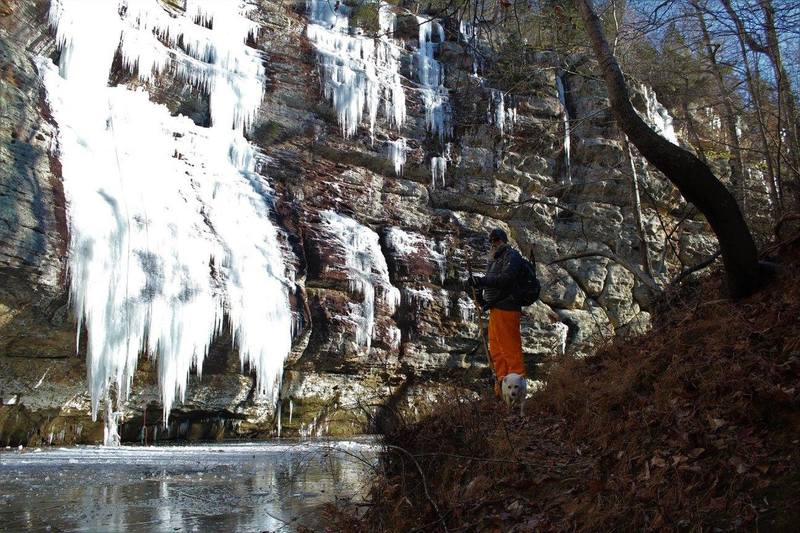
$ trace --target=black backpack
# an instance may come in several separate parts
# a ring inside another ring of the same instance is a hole
[[[522,267],[518,275],[517,286],[515,293],[515,298],[518,304],[524,307],[531,305],[539,299],[541,286],[537,278],[534,264],[520,254],[522,262]]]

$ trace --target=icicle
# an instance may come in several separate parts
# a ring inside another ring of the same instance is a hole
[[[444,30],[439,22],[418,16],[419,31],[418,33],[419,45],[416,57],[418,78],[426,113],[426,124],[429,131],[434,134],[438,134],[441,142],[452,136],[452,128],[450,121],[449,93],[444,86],[444,74],[443,67],[434,57],[439,45],[433,42],[434,32],[438,38],[439,43],[444,42]]]
[[[325,98],[330,101],[336,110],[338,122],[345,137],[350,137],[355,133],[364,116],[365,108],[369,122],[370,133],[374,132],[381,96],[385,102],[385,113],[391,126],[398,129],[404,124],[406,116],[406,102],[399,72],[401,51],[391,36],[394,30],[395,16],[389,4],[381,2],[379,8],[379,18],[380,32],[377,40],[370,37],[349,35],[349,18],[351,9],[343,3],[333,4],[326,0],[310,0],[309,5],[309,20],[307,35],[317,51],[323,78],[323,90]]]
[[[263,57],[244,43],[257,26],[245,16],[249,8],[234,0],[187,0],[185,13],[170,12],[157,0],[53,0],[49,15],[62,51],[59,71],[46,57],[36,60],[59,131],[59,148],[69,209],[71,301],[89,333],[87,366],[94,418],[113,384],[119,401],[126,399],[141,350],[157,355],[165,424],[175,398],[183,399],[192,366],[200,373],[209,344],[227,313],[243,364],[255,369],[258,393],[276,398],[276,386],[292,339],[286,275],[277,232],[270,219],[271,189],[255,171],[255,150],[243,137],[262,100],[264,77]],[[212,128],[201,128],[185,117],[172,115],[166,107],[151,102],[146,91],[107,86],[112,60],[119,47],[125,64],[145,82],[166,69],[209,93]],[[110,435],[113,420],[107,420]]]
[[[471,298],[463,297],[460,296],[457,301],[457,306],[458,312],[460,319],[464,322],[470,323],[475,321],[476,308]]]
[[[279,438],[281,437],[282,429],[282,400],[278,400],[277,411],[277,437]]]
[[[564,137],[563,146],[564,144],[565,183],[572,184],[571,165],[571,138],[570,119],[566,100],[565,87],[563,79],[564,73],[560,76],[556,77],[556,82],[559,99],[562,105],[563,111]]]
[[[667,109],[658,101],[654,91],[643,85],[641,87],[644,95],[646,106],[646,117],[647,121],[656,131],[660,135],[674,144],[679,144],[673,125],[673,120]]]
[[[388,141],[388,157],[393,162],[395,174],[400,177],[403,173],[403,169],[406,162],[407,142],[405,138],[401,137],[393,141]]]
[[[476,78],[479,77],[478,71],[479,69],[480,61],[474,52],[474,50],[477,45],[477,33],[474,26],[470,23],[462,20],[459,23],[459,31],[462,41],[469,46],[468,52],[472,59],[472,76]]]
[[[322,212],[323,221],[331,238],[335,239],[344,254],[350,290],[364,297],[361,304],[350,304],[353,309],[351,316],[356,325],[356,340],[359,345],[370,348],[375,326],[375,287],[380,287],[383,294],[383,300],[388,309],[389,314],[393,314],[400,301],[400,291],[392,285],[389,277],[387,264],[380,247],[378,234],[350,218],[331,211]]]
[[[502,137],[506,130],[507,124],[512,126],[516,123],[517,113],[515,106],[507,107],[506,103],[505,94],[502,90],[491,89],[491,100],[487,112],[488,118],[488,122],[495,125],[498,129]]]
[[[556,334],[559,340],[559,346],[560,350],[557,355],[564,355],[566,352],[566,348],[569,329],[567,325],[561,322],[557,322],[554,326],[555,328]]]
[[[447,166],[447,160],[442,156],[433,156],[430,161],[432,182],[431,182],[432,188],[435,188],[437,181],[440,181],[442,186],[445,186],[445,178]]]
[[[290,425],[292,423],[293,415],[293,401],[291,397],[289,400],[289,421]]]

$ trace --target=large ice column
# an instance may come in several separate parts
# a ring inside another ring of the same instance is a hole
[[[388,156],[393,164],[395,173],[397,176],[401,176],[407,159],[407,140],[403,136],[393,141],[388,141]]]
[[[429,131],[434,134],[439,136],[441,142],[452,136],[452,127],[450,119],[450,111],[449,94],[444,85],[444,66],[434,58],[440,43],[444,42],[445,37],[443,28],[438,21],[423,17],[416,17],[419,25],[418,46],[416,58],[419,86],[426,114],[426,124]],[[435,35],[438,42],[434,42]]]
[[[431,173],[431,187],[435,189],[438,181],[443,186],[445,186],[445,181],[447,166],[447,159],[443,156],[435,156],[430,159]]]
[[[370,133],[374,131],[381,100],[383,97],[385,113],[390,125],[398,129],[405,123],[406,114],[405,95],[399,72],[401,51],[392,37],[396,17],[387,3],[381,2],[379,8],[379,35],[375,38],[362,35],[349,35],[350,8],[342,3],[323,0],[310,0],[307,34],[318,54],[325,98],[329,100],[336,110],[338,122],[345,137],[353,136],[366,113],[369,123]]]
[[[286,272],[277,230],[270,220],[271,189],[255,171],[256,152],[242,135],[260,105],[264,79],[263,57],[244,44],[256,27],[245,17],[248,8],[237,0],[187,0],[185,11],[171,11],[155,0],[53,0],[49,16],[62,51],[60,69],[41,56],[36,60],[59,131],[58,150],[62,165],[70,234],[69,261],[71,303],[88,331],[88,367],[93,417],[114,384],[120,400],[128,394],[141,350],[157,357],[165,421],[176,398],[183,399],[192,367],[199,373],[210,342],[227,313],[243,365],[255,370],[259,392],[275,399],[283,365],[291,343],[291,315],[287,293],[292,281]],[[146,90],[107,86],[113,58],[119,47],[125,65],[146,82],[159,72],[173,74],[210,94],[212,128],[203,128],[151,101]]]
[[[660,135],[672,143],[678,145],[679,143],[673,125],[673,119],[668,111],[657,99],[655,92],[645,85],[641,86],[645,101],[646,107],[646,120],[655,130]]]
[[[375,316],[376,287],[380,288],[383,300],[391,315],[400,303],[400,291],[392,285],[389,276],[387,263],[380,247],[378,234],[368,227],[360,224],[355,220],[332,211],[325,211],[321,213],[328,233],[343,251],[350,290],[363,297],[363,302],[351,305],[352,309],[351,318],[356,324],[356,340],[359,345],[370,348],[374,332]]]
[[[558,96],[563,109],[562,117],[564,128],[564,138],[563,142],[564,150],[565,180],[566,184],[571,184],[572,180],[571,169],[571,136],[570,119],[566,100],[565,87],[563,79],[563,75],[556,77],[556,81]]]

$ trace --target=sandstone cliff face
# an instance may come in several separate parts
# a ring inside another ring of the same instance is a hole
[[[715,244],[702,222],[691,220],[674,229],[687,210],[671,186],[634,154],[632,162],[624,140],[611,122],[601,82],[586,76],[562,76],[566,108],[559,99],[557,75],[562,65],[554,55],[541,54],[524,92],[473,75],[472,59],[455,23],[444,22],[446,43],[435,43],[435,57],[443,64],[452,113],[452,137],[441,140],[426,127],[426,104],[413,72],[421,51],[413,16],[398,21],[396,40],[409,118],[398,132],[380,112],[373,133],[363,121],[352,136],[344,138],[334,109],[323,94],[325,72],[307,32],[307,7],[262,1],[253,15],[262,29],[251,45],[266,53],[267,92],[248,137],[263,152],[259,171],[274,187],[274,217],[281,230],[280,240],[297,283],[290,298],[297,324],[277,407],[255,395],[252,375],[242,374],[228,334],[223,334],[212,346],[201,378],[192,377],[186,401],[174,408],[168,428],[160,428],[159,394],[152,363],[141,363],[123,413],[122,439],[193,438],[356,433],[377,428],[398,411],[413,416],[447,384],[471,387],[488,377],[473,304],[461,287],[470,261],[475,271],[484,268],[489,229],[503,227],[524,255],[534,255],[543,288],[541,301],[526,309],[522,327],[526,361],[532,377],[541,361],[564,353],[585,354],[604,341],[646,330],[652,282],[664,283],[678,268],[678,258],[688,265],[712,254]],[[18,2],[0,15],[1,78],[0,163],[0,397],[0,443],[91,442],[101,439],[102,427],[89,421],[83,345],[75,352],[75,319],[67,311],[65,258],[69,242],[53,122],[31,57],[58,54],[46,23],[47,1]],[[208,101],[202,92],[159,77],[146,86],[152,98],[201,125],[208,123]],[[406,138],[405,165],[400,176],[389,154],[399,137]],[[120,68],[112,74],[112,83],[143,84]],[[432,178],[431,157],[445,157],[447,173]],[[641,189],[641,220],[637,218],[632,173],[636,171]],[[353,256],[366,250],[369,257],[354,274]],[[564,113],[573,125],[565,154]],[[646,240],[650,264],[643,265],[641,234]],[[355,274],[367,276],[369,286],[353,282]],[[507,91],[498,116],[499,90]]]

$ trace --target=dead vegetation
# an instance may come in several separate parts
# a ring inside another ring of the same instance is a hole
[[[329,509],[338,529],[373,531],[469,531],[794,530],[800,521],[800,292],[794,272],[800,263],[797,249],[783,251],[783,272],[761,293],[735,304],[722,296],[720,275],[670,295],[662,305],[653,332],[646,337],[611,346],[595,356],[579,360],[564,360],[555,365],[545,388],[530,398],[524,418],[509,414],[495,399],[472,401],[450,398],[420,423],[401,426],[385,436],[387,447],[382,476],[374,488],[368,507]]]

